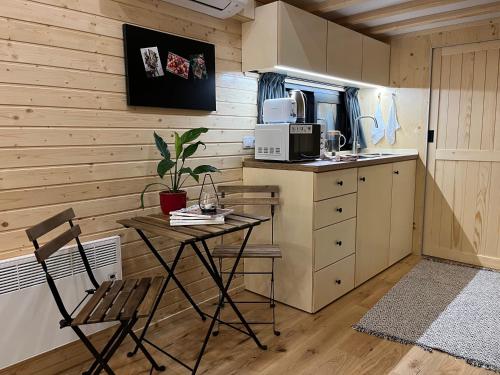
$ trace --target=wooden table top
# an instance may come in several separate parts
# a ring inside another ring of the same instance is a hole
[[[128,228],[138,229],[152,234],[170,238],[182,243],[187,243],[199,241],[248,228],[258,225],[263,222],[270,220],[269,217],[251,215],[244,213],[234,213],[225,217],[225,224],[209,225],[179,226],[171,226],[169,216],[160,214],[145,216],[134,217],[130,219],[118,220],[117,222]]]

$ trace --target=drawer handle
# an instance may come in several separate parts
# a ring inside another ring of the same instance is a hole
[[[336,284],[340,285],[342,281],[340,279],[336,279],[335,282]]]
[[[336,211],[340,213],[342,213],[343,209],[340,207],[335,209],[337,210]]]
[[[397,170],[393,172],[394,174],[399,175],[399,170]]]
[[[366,178],[364,177],[360,177],[359,180],[364,182],[365,180],[366,182]]]
[[[336,242],[337,247],[338,246],[342,246],[342,242],[343,241],[339,240],[337,241]]]
[[[343,182],[344,181],[340,180],[338,182],[337,180],[337,185],[342,186],[343,186]]]

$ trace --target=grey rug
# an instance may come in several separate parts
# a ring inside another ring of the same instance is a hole
[[[427,350],[435,349],[466,360],[470,364],[500,372],[500,273],[498,272],[431,260],[425,258],[404,277],[354,326],[356,330],[402,343],[417,345]]]

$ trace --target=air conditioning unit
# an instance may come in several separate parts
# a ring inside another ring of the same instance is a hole
[[[207,14],[214,17],[221,18],[228,18],[233,16],[242,11],[247,4],[248,0],[164,0],[164,1],[199,12]]]

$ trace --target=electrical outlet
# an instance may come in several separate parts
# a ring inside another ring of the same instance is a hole
[[[255,137],[253,136],[244,136],[243,139],[243,148],[246,149],[254,149],[255,147]]]

